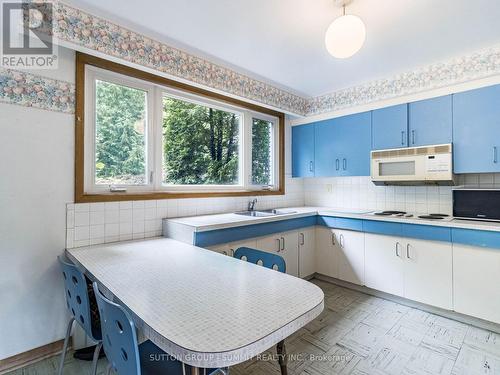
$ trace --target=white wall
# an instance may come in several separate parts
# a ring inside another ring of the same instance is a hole
[[[66,210],[105,211],[105,204],[73,205],[74,155],[74,115],[9,104],[0,103],[0,200],[0,360],[64,338],[67,317],[62,282],[56,256],[62,253],[66,245],[67,221],[70,232],[75,230],[75,220],[66,215]],[[235,198],[162,200],[142,202],[149,207],[154,207],[156,228],[162,217],[227,212],[244,208],[249,197]],[[290,126],[286,126],[286,167],[287,195],[258,198],[261,207],[303,205],[304,200],[302,180],[292,180],[290,162]],[[60,52],[59,69],[52,71],[35,71],[33,73],[74,83],[75,68],[73,51],[61,47]],[[136,215],[143,214],[143,230],[135,234],[135,238],[157,235],[158,231],[147,232],[148,225],[141,209],[141,203],[135,203]],[[132,206],[131,202],[123,202],[122,207]],[[89,215],[89,233],[90,229],[90,218],[98,215]],[[130,236],[121,236],[124,240]],[[105,242],[103,238],[96,242]]]
[[[56,263],[56,256],[62,252],[65,246],[65,204],[73,199],[74,116],[66,114],[8,104],[0,104],[0,296],[0,359],[53,342],[63,337],[66,318],[61,281]],[[61,51],[60,69],[55,72],[39,72],[44,75],[74,82],[74,53],[67,51]]]

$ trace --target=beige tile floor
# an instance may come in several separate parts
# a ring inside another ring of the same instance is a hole
[[[447,374],[460,375],[500,374],[500,335],[386,300],[354,291],[317,280],[312,280],[325,291],[325,310],[317,319],[287,339],[287,351],[291,357],[288,367],[290,375],[321,375],[344,374],[362,375],[429,374],[443,375]],[[231,368],[231,374],[240,375],[280,375],[279,368],[270,351],[266,355]],[[55,373],[59,358],[54,357],[12,372],[8,375],[46,375]],[[74,360],[69,354],[65,367],[65,375],[89,374],[90,363]],[[103,374],[106,364],[105,359],[101,359],[99,366],[99,374]]]

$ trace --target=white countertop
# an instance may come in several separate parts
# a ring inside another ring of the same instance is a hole
[[[167,238],[161,238],[72,249],[67,250],[68,256],[93,279],[97,280],[105,294],[113,297],[130,310],[136,324],[144,335],[165,351],[183,360],[187,364],[199,367],[225,367],[239,363],[266,350],[295,332],[318,316],[323,309],[324,297],[322,290],[310,282],[282,273]]]
[[[193,228],[194,232],[199,232],[264,223],[290,219],[317,215],[341,217],[358,219],[402,223],[426,225],[493,231],[500,231],[500,223],[449,218],[442,220],[432,220],[420,219],[415,217],[411,218],[380,216],[373,215],[373,210],[350,210],[325,207],[309,207],[293,207],[283,208],[283,210],[295,211],[294,213],[265,217],[252,217],[231,213],[167,219],[169,222],[180,224]]]

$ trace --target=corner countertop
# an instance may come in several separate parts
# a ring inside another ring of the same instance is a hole
[[[236,227],[286,220],[317,215],[358,219],[399,223],[447,227],[489,231],[500,231],[500,222],[490,222],[449,218],[442,220],[430,220],[415,218],[409,218],[378,216],[373,215],[373,210],[350,210],[327,207],[314,207],[307,206],[303,207],[294,207],[280,208],[283,210],[289,210],[289,213],[265,217],[252,217],[240,215],[233,213],[208,215],[166,219],[168,222],[191,227],[196,232],[201,232]]]

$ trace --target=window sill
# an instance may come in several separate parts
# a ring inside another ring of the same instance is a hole
[[[251,190],[210,192],[206,191],[190,192],[166,192],[162,191],[138,193],[112,193],[86,194],[75,194],[75,203],[90,203],[103,202],[122,201],[145,200],[177,199],[196,198],[238,197],[239,196],[260,196],[285,195],[285,187],[282,185],[279,190]]]

